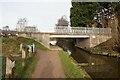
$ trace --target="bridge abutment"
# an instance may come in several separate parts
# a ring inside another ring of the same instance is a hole
[[[76,44],[74,44],[78,47],[83,48],[89,48],[90,46],[90,39],[89,38],[83,39],[85,38],[79,39],[81,38],[77,39],[76,40]]]
[[[50,43],[50,34],[48,33],[42,33],[38,32],[40,33],[19,33],[19,37],[20,36],[27,38],[30,38],[42,43],[45,47],[50,48],[49,41]]]
[[[91,36],[88,38],[83,39],[85,38],[82,39],[76,39],[76,46],[80,47],[81,48],[89,48],[94,47],[106,41],[112,37],[109,35],[96,35],[92,34],[88,36]]]

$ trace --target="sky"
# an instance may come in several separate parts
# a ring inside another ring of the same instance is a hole
[[[9,2],[6,0],[1,0],[0,3],[0,29],[2,29],[2,27],[7,25],[11,28],[9,29],[15,29],[16,27],[16,25],[17,21],[21,18],[25,18],[23,17],[27,18],[28,22],[28,25],[32,26],[33,25],[37,26],[38,29],[42,32],[50,32],[54,31],[55,24],[56,24],[58,19],[62,17],[64,15],[66,15],[69,22],[70,20],[70,14],[71,0],[65,0],[67,1],[63,0],[38,0],[40,1],[36,0],[9,0]]]

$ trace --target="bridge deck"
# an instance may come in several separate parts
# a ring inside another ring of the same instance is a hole
[[[91,36],[87,35],[50,35],[50,38],[89,38]]]

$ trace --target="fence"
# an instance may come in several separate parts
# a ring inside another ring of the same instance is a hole
[[[58,28],[55,28],[55,33],[66,34],[111,34],[111,28],[94,28],[80,27],[64,27],[62,26]]]

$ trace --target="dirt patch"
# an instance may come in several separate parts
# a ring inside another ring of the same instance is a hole
[[[58,53],[58,51],[45,51],[47,52],[40,50],[39,51],[38,49],[37,54],[39,57],[40,58],[35,68],[35,70],[32,76],[32,78],[65,78],[65,76],[62,66]]]

